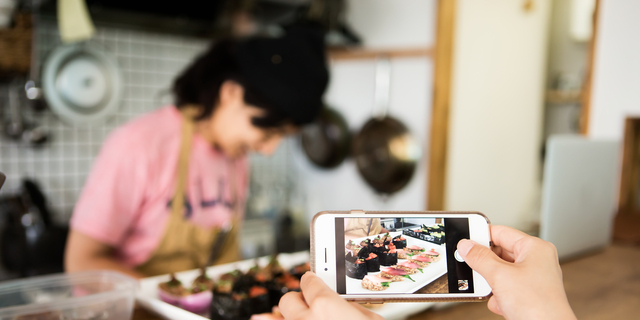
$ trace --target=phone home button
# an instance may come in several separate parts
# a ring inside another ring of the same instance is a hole
[[[457,249],[454,254],[454,258],[459,262],[463,263],[464,261],[464,260],[460,255]]]

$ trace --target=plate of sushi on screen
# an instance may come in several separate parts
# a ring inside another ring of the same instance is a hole
[[[446,250],[444,242],[437,239],[422,240],[417,231],[409,231],[405,230],[380,234],[345,241],[345,257],[346,289],[347,294],[383,294],[414,293],[436,280],[447,273]],[[439,237],[444,238],[443,234]],[[429,293],[421,291],[420,293]]]

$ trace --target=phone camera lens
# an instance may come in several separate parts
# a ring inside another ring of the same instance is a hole
[[[328,271],[328,268],[324,268],[324,271]]]

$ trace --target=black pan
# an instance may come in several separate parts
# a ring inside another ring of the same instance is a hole
[[[378,59],[376,67],[376,102],[381,112],[367,121],[361,130],[354,138],[352,151],[360,174],[363,178],[373,189],[382,194],[388,195],[396,192],[406,186],[413,176],[420,153],[420,147],[412,137],[406,126],[400,121],[388,115],[389,99],[390,65],[388,58]]]
[[[359,134],[355,136],[353,144],[353,155],[360,174],[368,184],[378,192],[384,194],[392,194],[403,188],[412,178],[416,165],[416,145],[405,125],[397,119],[388,116],[380,119],[376,118],[370,119],[363,127]]]
[[[334,168],[341,164],[349,154],[351,136],[345,119],[339,112],[326,106],[321,112],[317,120],[303,129],[301,135],[301,141],[303,150],[311,162],[322,168]]]

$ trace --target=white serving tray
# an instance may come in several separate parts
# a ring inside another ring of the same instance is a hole
[[[408,279],[390,284],[388,289],[381,291],[373,291],[363,288],[361,284],[362,280],[346,277],[346,290],[347,294],[400,294],[413,293],[447,273],[446,252],[446,245],[439,245],[426,241],[408,236],[404,236],[407,241],[407,246],[416,245],[425,248],[426,251],[433,249],[440,254],[440,260],[430,264],[426,267],[422,269],[422,273],[419,272],[410,276],[415,282]],[[366,239],[374,239],[377,235],[350,240],[357,244]],[[389,232],[392,237],[403,234],[401,232]],[[368,275],[375,275],[381,272],[369,272]],[[404,259],[398,259],[399,263],[408,260]],[[385,266],[380,266],[381,270]],[[348,239],[344,244],[348,243]]]
[[[166,319],[185,320],[206,320],[207,318],[187,311],[164,302],[159,299],[158,294],[158,284],[169,280],[169,275],[162,275],[160,276],[145,278],[139,281],[139,290],[136,297],[138,304]],[[393,320],[405,319],[411,315],[419,312],[431,307],[435,303],[388,303],[371,309],[386,319]],[[270,257],[263,257],[256,260],[245,260],[234,263],[209,267],[206,274],[215,279],[225,273],[238,269],[245,271],[254,266],[257,260],[261,266],[267,265]],[[283,268],[288,269],[296,265],[309,261],[309,252],[306,251],[289,254],[279,254],[278,259]],[[176,277],[185,284],[190,284],[200,273],[198,269],[176,273]]]

